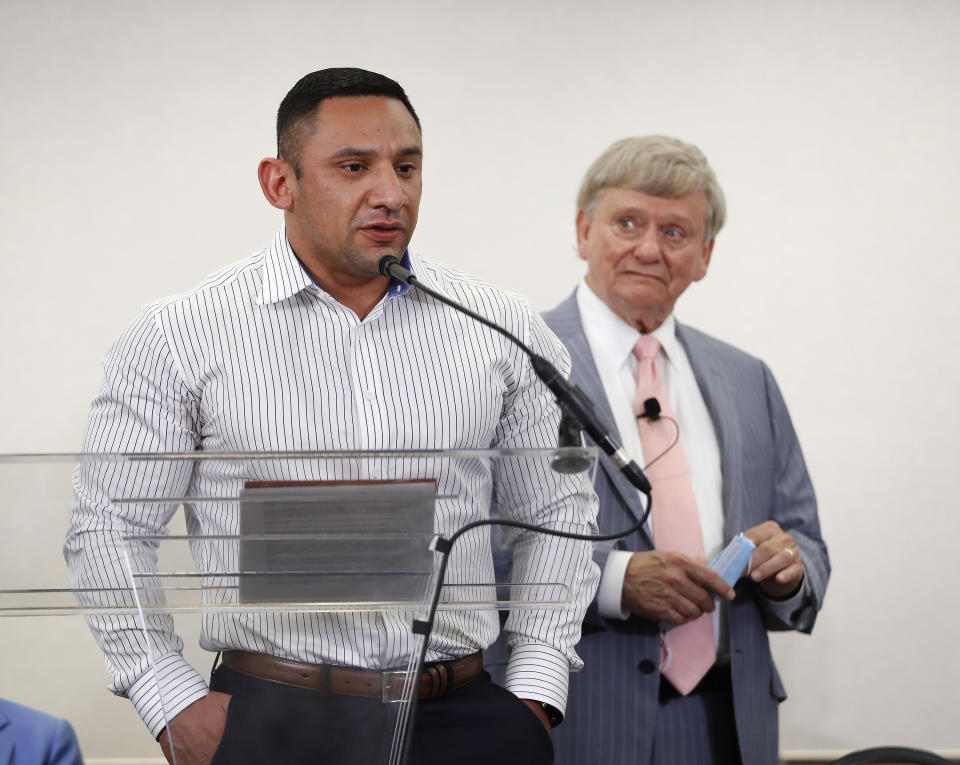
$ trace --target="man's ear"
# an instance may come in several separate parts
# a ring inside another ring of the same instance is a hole
[[[591,217],[587,215],[583,209],[578,209],[576,220],[576,224],[578,251],[580,257],[585,260],[587,259],[584,250],[584,246],[589,234],[592,221]]]
[[[266,158],[260,161],[258,169],[258,176],[261,188],[268,202],[276,208],[286,211],[293,207],[293,186],[296,182],[294,170],[290,164],[277,158]]]
[[[698,281],[702,279],[706,276],[715,242],[715,238],[709,241],[704,247],[701,259],[697,273],[695,276],[694,281]]]

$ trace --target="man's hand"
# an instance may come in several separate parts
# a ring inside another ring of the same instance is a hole
[[[750,577],[768,597],[781,599],[790,597],[800,590],[804,577],[804,570],[798,549],[792,537],[787,533],[774,521],[769,521],[743,532],[757,547],[751,558],[750,569]]]
[[[535,714],[543,725],[549,734],[551,731],[551,726],[546,713],[539,702],[526,699],[521,699]]]
[[[736,594],[719,575],[704,563],[695,561],[678,552],[655,551],[633,553],[627,566],[622,593],[622,604],[624,608],[647,619],[680,625],[698,618],[705,612],[711,612],[716,608],[711,593],[732,601]]]
[[[170,744],[170,736],[172,735],[177,765],[209,765],[223,736],[231,695],[212,691],[208,695],[187,707],[174,717],[160,734],[158,739],[165,757],[169,763],[173,763]]]

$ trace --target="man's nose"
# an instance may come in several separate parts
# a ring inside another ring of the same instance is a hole
[[[373,177],[373,184],[368,195],[368,201],[371,207],[383,207],[393,210],[398,210],[406,204],[408,199],[406,191],[395,169],[391,166],[380,168]]]
[[[637,257],[645,260],[654,259],[659,259],[660,255],[661,245],[659,238],[659,231],[653,226],[648,226],[642,233],[638,241],[636,241],[634,248],[634,252]]]

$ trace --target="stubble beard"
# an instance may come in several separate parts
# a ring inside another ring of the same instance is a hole
[[[342,250],[338,259],[346,273],[359,278],[373,278],[381,275],[379,269],[379,264],[383,257],[390,256],[400,260],[407,248],[410,239],[406,239],[401,243],[391,247],[369,248],[364,250],[352,245]]]

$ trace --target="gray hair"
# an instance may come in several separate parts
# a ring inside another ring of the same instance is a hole
[[[602,192],[609,188],[622,188],[636,190],[657,197],[676,198],[700,191],[704,192],[706,200],[705,242],[709,242],[721,229],[725,221],[726,209],[724,194],[704,154],[695,146],[671,137],[655,135],[651,136],[625,138],[613,144],[593,162],[585,175],[578,194],[577,205],[588,217],[592,215]]]

